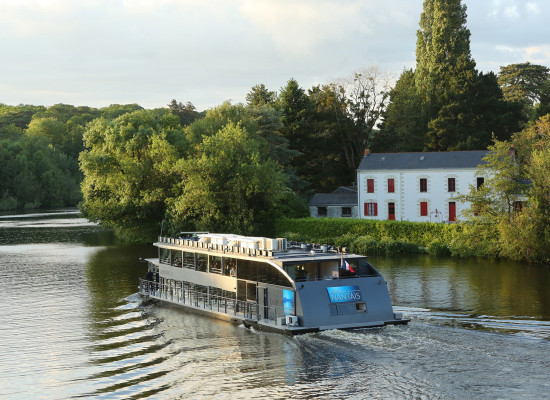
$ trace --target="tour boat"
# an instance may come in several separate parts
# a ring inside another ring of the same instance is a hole
[[[139,293],[145,297],[167,303],[260,330],[269,330],[293,334],[332,329],[351,329],[383,326],[389,324],[405,324],[410,321],[393,310],[386,282],[379,272],[370,264],[365,256],[348,253],[343,249],[325,246],[289,242],[284,238],[271,238],[197,232],[181,233],[179,238],[160,236],[154,246],[158,247],[158,258],[147,259],[149,270],[146,279],[140,279]]]

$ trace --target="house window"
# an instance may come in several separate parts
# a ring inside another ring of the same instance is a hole
[[[420,178],[420,192],[427,192],[427,178]]]
[[[377,216],[377,203],[364,203],[364,212],[365,216]]]
[[[448,192],[455,192],[455,178],[448,178]]]
[[[420,202],[420,215],[423,216],[428,216],[428,202],[423,201],[425,202]]]
[[[342,207],[342,217],[350,217],[352,216],[351,207]]]
[[[388,193],[394,193],[395,190],[394,185],[394,179],[388,179]]]
[[[478,177],[477,180],[477,189],[479,190],[484,183],[484,177]]]
[[[317,216],[322,217],[326,217],[327,215],[327,208],[325,207],[317,207]]]
[[[367,179],[367,193],[374,193],[374,179]]]
[[[395,220],[395,203],[393,202],[389,202],[388,205],[388,219],[391,220]]]

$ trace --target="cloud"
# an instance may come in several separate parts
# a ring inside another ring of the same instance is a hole
[[[173,98],[183,101],[191,100],[200,110],[230,99],[241,102],[254,84],[263,83],[272,90],[278,90],[293,76],[305,88],[350,75],[353,71],[376,65],[397,75],[405,68],[415,68],[416,34],[423,1],[399,0],[87,0],[0,0],[0,46],[6,56],[0,64],[0,101],[10,104],[27,103],[51,105],[60,102],[83,105],[100,106],[118,102],[137,102],[146,107],[165,105]],[[500,0],[496,1],[464,0],[468,7],[468,27],[471,32],[472,55],[480,69],[497,71],[501,65],[527,61],[550,65],[549,42],[545,17],[550,14],[550,1],[528,0]]]
[[[539,14],[540,12],[540,8],[538,4],[536,3],[528,2],[525,6],[527,11],[530,13],[535,14]]]
[[[243,0],[240,9],[246,19],[260,30],[264,32],[271,42],[283,53],[289,53],[294,55],[313,52],[327,40],[333,41],[341,39],[348,35],[351,30],[369,31],[367,20],[362,24],[358,24],[357,18],[362,4],[358,1],[336,2],[323,0],[313,1],[304,0],[300,1],[284,0],[275,2],[268,0]]]

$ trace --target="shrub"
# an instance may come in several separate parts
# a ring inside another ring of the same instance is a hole
[[[427,252],[431,255],[443,256],[447,256],[451,254],[450,250],[447,244],[445,243],[440,239],[435,239],[428,245],[427,250]]]

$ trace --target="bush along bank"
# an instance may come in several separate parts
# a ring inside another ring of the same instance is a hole
[[[275,228],[277,236],[285,237],[289,240],[306,242],[327,244],[345,247],[351,252],[359,254],[372,254],[385,255],[420,253],[426,252],[433,255],[451,255],[450,244],[456,236],[461,227],[457,224],[423,223],[403,221],[391,221],[347,219],[312,218],[290,219],[286,218],[276,221]]]

